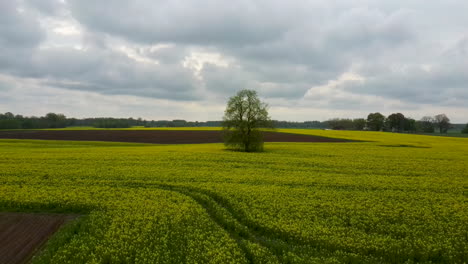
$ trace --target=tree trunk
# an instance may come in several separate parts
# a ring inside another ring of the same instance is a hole
[[[245,143],[245,152],[248,152],[249,151],[250,139],[251,130],[249,127],[247,130],[247,139]]]

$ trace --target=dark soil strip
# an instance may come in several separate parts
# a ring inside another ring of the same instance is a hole
[[[65,215],[18,213],[0,213],[0,264],[13,264],[26,263],[42,245],[46,242],[51,235],[57,231],[62,224],[75,218],[75,216]]]
[[[165,144],[183,144],[206,143],[222,143],[222,131],[194,131],[172,130],[67,130],[63,131],[31,130],[22,130],[20,131],[0,131],[0,138],[7,139],[31,139],[56,140],[100,141],[125,142]],[[264,137],[265,142],[349,142],[350,140],[339,139],[289,133],[265,132]]]

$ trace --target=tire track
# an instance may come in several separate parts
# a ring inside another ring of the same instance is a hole
[[[248,247],[248,242],[256,244],[268,250],[276,259],[280,263],[287,263],[283,256],[286,250],[292,246],[288,244],[289,240],[283,240],[273,231],[257,225],[254,225],[250,222],[245,220],[245,214],[240,214],[234,210],[232,205],[220,196],[212,192],[195,188],[163,184],[153,184],[164,190],[174,191],[189,197],[203,207],[213,221],[221,227],[234,239],[241,249],[249,263],[257,263],[253,254]]]
[[[218,194],[211,191],[198,188],[166,184],[158,183],[151,183],[152,186],[165,190],[177,192],[191,198],[204,208],[212,220],[226,231],[237,243],[250,263],[265,263],[261,260],[256,262],[254,255],[247,246],[249,242],[256,244],[268,250],[275,258],[280,263],[290,263],[295,262],[290,260],[287,253],[293,253],[300,256],[302,252],[314,253],[318,256],[325,256],[337,250],[345,252],[354,253],[348,249],[338,246],[312,239],[301,239],[286,233],[261,226],[249,220],[244,212],[234,208],[231,202]],[[355,262],[354,257],[348,257],[345,262]],[[367,255],[375,257],[373,253]],[[226,211],[226,214],[221,213]]]

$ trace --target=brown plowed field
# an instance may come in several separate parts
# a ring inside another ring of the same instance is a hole
[[[64,215],[44,214],[10,213],[0,213],[0,264],[9,264],[26,263],[40,247],[53,233],[57,231],[62,224],[75,218],[75,216]]]
[[[205,131],[195,130],[191,131],[183,130],[64,130],[60,131],[46,130],[21,130],[19,131],[0,131],[0,138],[9,139],[31,139],[54,140],[69,140],[92,141],[132,142],[139,143],[170,144],[183,144],[206,143],[222,143],[222,131]],[[348,140],[287,133],[269,132],[265,132],[264,137],[265,142],[347,142]]]

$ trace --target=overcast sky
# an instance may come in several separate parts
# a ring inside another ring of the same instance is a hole
[[[386,115],[396,112],[418,119],[426,115],[446,113],[453,122],[468,122],[468,4],[466,0],[264,0],[125,0],[106,1],[84,0],[0,0],[0,111],[26,115],[43,115],[49,112],[62,113],[70,117],[140,117],[148,119],[220,120],[228,98],[241,89],[254,89],[269,106],[272,119],[298,121],[327,119],[337,117],[365,117],[370,112],[381,112]]]

